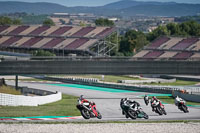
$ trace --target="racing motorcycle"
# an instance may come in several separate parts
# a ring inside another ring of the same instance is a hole
[[[167,114],[164,107],[164,105],[160,102],[162,101],[157,101],[153,100],[155,101],[151,101],[151,106],[153,110],[151,111],[154,111],[160,115],[164,115],[162,114],[167,115]]]
[[[141,118],[148,119],[149,117],[142,109],[140,106],[137,110],[134,106],[136,106],[132,103],[130,103],[127,105],[125,104],[126,100],[125,99],[121,99],[120,106],[122,110],[122,114],[125,115],[126,118],[130,118],[129,117],[132,119]]]
[[[85,99],[81,98],[78,99],[78,104],[76,105],[77,109],[79,109],[83,118],[88,119],[96,117],[99,119],[103,118],[102,117],[102,116],[98,110],[96,108],[96,104],[94,102],[90,102]]]
[[[177,104],[178,108],[179,109],[185,113],[188,113],[189,112],[188,108],[185,104],[185,101],[183,100],[180,101],[179,100]]]
[[[147,95],[144,96],[144,101],[146,105],[146,107],[149,103],[149,99]]]

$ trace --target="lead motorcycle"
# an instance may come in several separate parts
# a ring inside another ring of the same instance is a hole
[[[188,113],[189,111],[187,105],[186,107],[186,102],[183,100],[179,100],[181,101],[177,101],[176,100],[175,105],[178,106],[178,110],[179,109],[185,113]]]
[[[164,115],[162,114],[167,115],[167,113],[166,112],[164,106],[161,102],[162,101],[158,101],[154,100],[155,101],[151,101],[151,106],[153,110],[154,111],[160,115]]]
[[[148,119],[149,117],[142,109],[140,106],[137,110],[134,106],[135,106],[134,104],[130,102],[131,103],[127,104],[124,103],[128,101],[125,99],[121,99],[120,104],[120,106],[122,110],[122,114],[125,115],[126,118],[130,118],[129,117],[132,119],[141,118]]]
[[[78,99],[78,102],[76,106],[79,111],[80,111],[82,116],[86,119],[88,119],[96,117],[99,119],[103,118],[102,117],[102,116],[98,110],[96,108],[96,104],[94,102],[90,102],[87,100],[81,97]]]

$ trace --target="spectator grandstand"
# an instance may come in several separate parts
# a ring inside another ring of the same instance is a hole
[[[135,55],[134,56],[135,58],[142,59],[166,59],[175,60],[179,59],[183,60],[200,59],[200,53],[199,55],[200,49],[200,39],[197,37],[190,37],[186,38],[182,37],[167,37],[163,36],[165,37],[161,37],[155,40],[147,46],[142,50]]]
[[[24,51],[27,50],[34,50],[41,49],[48,50],[60,53],[65,53],[65,55],[72,53],[79,54],[85,54],[84,52],[89,55],[99,53],[100,49],[97,50],[99,51],[91,51],[91,49],[96,50],[94,47],[102,48],[101,47],[97,45],[106,44],[104,43],[99,43],[102,41],[108,36],[115,32],[115,28],[111,27],[91,27],[69,26],[43,26],[39,25],[29,26],[25,26],[21,25],[23,26],[0,26],[0,50],[6,50],[10,49],[15,50],[15,49]]]

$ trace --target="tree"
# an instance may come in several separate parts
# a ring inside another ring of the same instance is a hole
[[[166,26],[160,26],[154,30],[147,35],[147,39],[150,41],[152,41],[157,38],[161,36],[166,36],[170,35],[170,33]]]
[[[15,25],[21,25],[22,23],[20,19],[14,19],[12,23]]]
[[[170,35],[180,35],[181,33],[179,25],[174,23],[170,23],[166,25],[166,26],[168,30]]]
[[[95,20],[95,24],[98,26],[114,26],[114,22],[110,20],[101,18]]]
[[[12,24],[12,20],[8,17],[3,17],[5,16],[1,17],[0,18],[0,25],[11,25]]]
[[[46,19],[45,21],[44,19],[43,25],[48,26],[54,26],[56,24],[50,19]]]
[[[133,53],[137,51],[143,47],[147,44],[148,44],[148,42],[144,33],[143,33],[139,31],[131,30],[127,32],[126,33],[125,35],[120,42],[120,45],[119,52],[123,53],[125,56],[129,56],[133,54]]]
[[[37,50],[33,52],[33,55],[36,56],[55,56],[55,54],[48,51],[41,50]]]

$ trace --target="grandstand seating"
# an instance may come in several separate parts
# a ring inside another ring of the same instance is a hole
[[[10,45],[9,47],[18,47],[30,39],[32,38],[30,37],[23,37],[23,38]]]
[[[77,39],[65,47],[65,49],[75,49],[79,47],[88,41],[90,40],[87,38],[79,38],[81,39]]]
[[[50,34],[60,28],[56,26],[52,26],[44,32],[39,35],[44,36],[50,36]]]
[[[70,36],[75,37],[82,37],[90,32],[96,28],[94,27],[86,27],[84,28],[83,28],[72,35]]]
[[[9,27],[0,33],[3,35],[5,35],[14,30],[19,26],[9,26]]]
[[[200,39],[196,37],[185,38],[181,37],[160,37],[154,41],[148,46],[146,47],[141,51],[135,55],[133,56],[136,58],[141,58],[145,59],[148,58],[154,59],[152,58],[159,59],[163,59],[163,58],[167,59],[171,59],[175,60],[178,59],[185,60],[193,58],[199,58],[198,50],[199,52],[200,50]]]
[[[177,52],[171,51],[165,51],[165,53],[164,53],[157,58],[171,58],[177,54]]]
[[[0,33],[10,27],[8,26],[0,26]]]
[[[150,48],[156,49],[157,48],[169,40],[171,39],[167,37],[162,37],[158,39],[156,39],[156,40],[152,42],[150,46],[147,47]]]
[[[178,49],[183,50],[187,48],[191,45],[195,43],[200,39],[197,38],[186,38],[188,39],[184,39],[177,44],[173,47],[172,48],[172,49],[176,50],[180,50]]]
[[[2,36],[0,40],[0,45],[11,37],[8,36]]]
[[[134,56],[134,57],[139,58],[141,58],[142,57],[148,53],[150,52],[147,50],[143,50],[141,51],[135,55]]]
[[[8,35],[17,35],[28,28],[30,27],[28,26],[20,26],[8,33]]]
[[[83,28],[81,27],[76,26],[74,27],[68,31],[61,35],[64,36],[69,36],[69,37],[73,34],[77,32]]]
[[[66,51],[69,50],[69,52],[77,50],[78,50],[79,54],[81,50],[83,52],[88,51],[88,50],[94,43],[99,42],[100,39],[105,37],[114,31],[114,28],[108,27],[91,27],[69,26],[43,26],[39,25],[27,26],[20,25],[22,26],[13,25],[15,26],[0,26],[0,47],[3,48],[13,49],[17,48],[18,50],[22,49],[23,52],[26,48],[31,49],[63,49]]]
[[[73,27],[69,26],[67,27],[66,25],[65,27],[61,27],[55,31],[50,34],[50,35],[57,36],[64,34],[66,32],[72,28]]]
[[[28,40],[19,46],[25,48],[29,48],[33,45],[43,39],[40,37],[36,37],[32,38]]]
[[[200,40],[195,43],[195,48],[194,46],[191,50],[199,51],[200,49]]]
[[[193,58],[200,58],[200,53],[195,53],[190,57]]]
[[[96,27],[96,28],[84,36],[85,37],[94,37],[98,34],[104,30],[105,30],[105,27]]]
[[[42,46],[41,48],[48,48],[48,49],[52,48],[63,41],[65,40],[62,38],[55,38],[53,39]]]
[[[82,50],[86,49],[90,46],[92,45],[90,44],[95,44],[93,43],[97,42],[97,39],[90,39],[90,40],[79,47],[76,49]]]
[[[31,46],[31,48],[40,48],[45,44],[53,39],[54,38],[43,38],[42,40],[38,42]]]
[[[149,52],[145,55],[142,57],[147,58],[156,58],[163,54],[165,52],[161,51],[152,51],[150,52]]]
[[[172,38],[170,38],[170,40],[166,42],[161,45],[160,45],[159,49],[169,49],[175,45],[182,40],[182,38],[174,37]]]
[[[112,27],[108,27],[110,28],[107,28],[95,36],[96,37],[100,38],[108,35],[111,33],[112,33],[113,28]]]
[[[194,54],[191,52],[180,52],[182,53],[178,53],[174,56],[173,57],[173,58],[178,59],[186,59],[192,56]]]
[[[50,28],[49,26],[41,26],[39,27],[28,34],[29,35],[38,35]]]
[[[75,38],[68,38],[64,40],[64,41],[53,47],[55,49],[61,49],[65,47],[77,39]]]
[[[38,28],[38,26],[31,26],[27,29],[26,29],[20,33],[18,34],[21,35],[25,35],[25,36],[29,34],[31,32]]]
[[[1,43],[0,46],[1,47],[5,47],[3,46],[7,47],[13,44],[17,41],[21,39],[21,37],[17,37],[13,36],[14,37],[11,37],[7,40]]]

